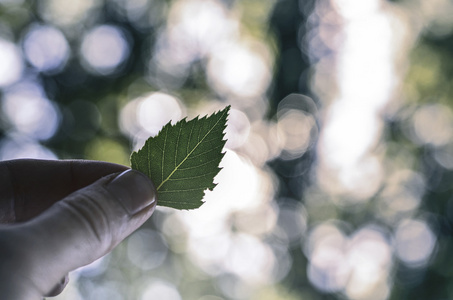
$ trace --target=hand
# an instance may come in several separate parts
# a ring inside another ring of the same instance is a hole
[[[106,254],[147,220],[153,212],[156,204],[156,191],[151,181],[141,173],[119,165],[102,162],[86,161],[13,160],[0,162],[0,293],[2,299],[40,299],[45,295],[56,295],[65,287],[68,272],[92,262]]]

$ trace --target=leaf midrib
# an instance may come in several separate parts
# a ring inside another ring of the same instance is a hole
[[[195,146],[184,158],[175,168],[169,175],[166,179],[161,182],[157,188],[157,191],[165,184],[178,169],[189,157],[197,148],[212,131],[218,124],[226,112],[223,112],[222,114],[211,129],[206,133],[203,137]],[[165,148],[166,140],[165,138],[164,145],[164,150]],[[163,174],[163,169],[162,171],[162,176]],[[175,160],[176,162],[176,158],[175,156]],[[163,168],[163,164],[162,162],[162,166]],[[191,133],[192,135],[192,130]]]

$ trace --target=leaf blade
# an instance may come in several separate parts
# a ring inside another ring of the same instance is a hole
[[[224,133],[230,105],[226,108],[213,114],[209,117],[197,118],[187,121],[183,119],[172,126],[169,121],[161,130],[157,136],[149,138],[141,149],[131,154],[131,168],[141,171],[151,178],[157,187],[158,197],[158,205],[171,207],[179,209],[192,209],[197,208],[203,204],[202,200],[206,189],[212,190],[216,185],[213,180],[220,170],[219,164],[224,155],[222,151],[225,144]]]

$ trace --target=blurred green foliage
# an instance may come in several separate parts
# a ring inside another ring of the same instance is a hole
[[[153,133],[162,119],[206,114],[231,103],[236,115],[231,116],[231,141],[226,163],[239,167],[222,178],[235,184],[222,190],[227,200],[216,194],[216,203],[203,214],[176,214],[168,210],[158,210],[148,223],[103,260],[74,273],[72,283],[59,299],[143,299],[192,300],[253,299],[275,300],[366,299],[449,299],[453,297],[451,260],[453,221],[453,101],[453,36],[448,17],[440,32],[430,23],[453,11],[446,0],[432,6],[426,1],[377,1],[379,7],[394,8],[412,17],[409,30],[414,41],[408,58],[403,55],[397,63],[405,77],[388,110],[382,109],[383,133],[370,151],[382,164],[383,177],[375,193],[362,202],[354,202],[349,195],[330,193],[317,184],[314,173],[319,158],[315,132],[304,151],[293,152],[291,136],[304,137],[295,124],[310,124],[308,131],[321,128],[325,117],[314,111],[328,106],[330,100],[321,97],[338,93],[338,87],[331,79],[337,75],[333,62],[342,44],[329,44],[327,37],[343,26],[329,1],[195,0],[166,1],[162,0],[106,1],[96,0],[60,1],[2,0],[0,4],[0,159],[24,157],[96,159],[128,165],[130,152]],[[97,28],[111,34],[91,49],[86,38]],[[56,29],[67,43],[69,52],[51,52],[59,35],[48,27]],[[33,31],[52,35],[52,39],[41,44],[44,34],[26,44]],[[140,111],[149,113],[153,122],[147,123],[140,116]],[[327,56],[322,75],[313,73]],[[115,47],[94,51],[113,40]],[[105,65],[89,63],[90,54]],[[286,97],[292,93],[299,93],[312,98]],[[58,66],[47,67],[60,54]],[[295,115],[306,123],[291,123]],[[318,82],[325,82],[321,94]],[[125,48],[123,56],[114,51]],[[328,25],[319,29],[323,21]]]

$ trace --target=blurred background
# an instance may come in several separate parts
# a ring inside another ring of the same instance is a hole
[[[107,256],[72,273],[69,286],[57,299],[134,299],[197,300],[442,299],[453,299],[453,197],[452,193],[453,161],[453,2],[447,0],[181,0],[86,0],[62,1],[0,0],[0,159],[29,158],[56,159],[78,158],[106,161],[129,165],[129,155],[168,122],[208,114],[232,104],[227,131],[226,153],[215,191],[206,194],[206,203],[196,211],[184,211],[159,208],[149,221]]]

